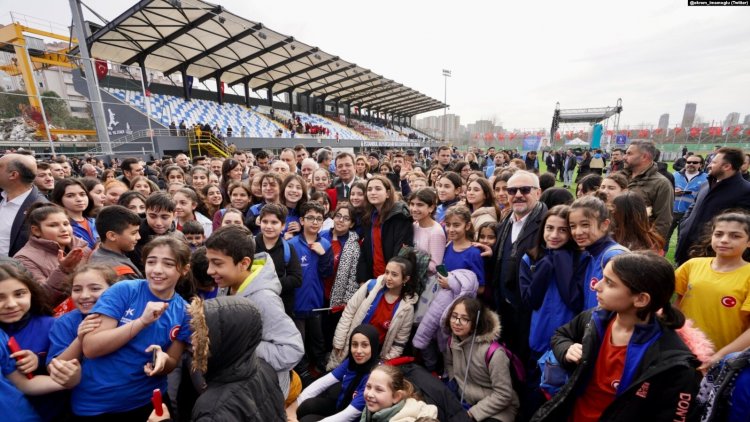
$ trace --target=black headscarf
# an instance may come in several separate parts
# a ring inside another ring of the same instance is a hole
[[[362,324],[354,329],[350,338],[347,351],[348,363],[348,369],[355,372],[356,375],[342,393],[342,399],[338,411],[342,410],[350,404],[353,398],[354,393],[364,377],[368,376],[374,367],[378,365],[380,352],[379,334],[376,328],[369,324]],[[371,356],[369,360],[361,364],[357,363],[351,354],[351,346],[352,340],[355,334],[361,334],[368,338],[371,346]]]

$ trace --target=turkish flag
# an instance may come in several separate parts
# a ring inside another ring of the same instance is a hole
[[[677,128],[675,128],[675,133],[679,134],[680,133],[683,131],[683,128],[679,127]]]
[[[693,127],[690,130],[690,136],[695,137],[699,136],[701,132],[701,128]]]
[[[556,132],[555,135],[555,140],[560,140],[561,138],[561,134],[558,132]]]
[[[223,81],[220,84],[220,92],[222,99],[224,95],[225,85]]]
[[[102,80],[108,73],[108,68],[107,61],[105,60],[96,59],[94,63],[97,77],[98,80]]]

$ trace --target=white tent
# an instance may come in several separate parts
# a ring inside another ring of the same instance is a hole
[[[589,142],[584,141],[577,137],[572,140],[565,143],[566,146],[589,146]]]

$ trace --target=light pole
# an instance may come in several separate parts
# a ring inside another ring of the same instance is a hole
[[[447,142],[447,79],[452,76],[450,70],[443,69],[442,72],[445,81],[444,86],[444,103],[446,106],[444,109],[443,132],[443,142]]]

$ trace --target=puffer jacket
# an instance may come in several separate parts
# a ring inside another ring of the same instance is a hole
[[[469,410],[474,420],[481,421],[489,418],[493,418],[503,421],[513,421],[520,405],[519,399],[512,386],[512,380],[510,372],[510,361],[505,353],[498,349],[493,354],[488,364],[486,360],[486,355],[491,343],[499,337],[501,330],[500,319],[495,312],[489,311],[492,322],[492,327],[486,334],[466,337],[463,341],[451,333],[451,342],[444,355],[445,366],[448,377],[455,380],[459,388],[464,394],[464,400],[473,405]],[[468,377],[464,379],[468,367]],[[449,317],[446,310],[445,318]],[[472,350],[472,340],[474,345]]]
[[[276,273],[273,261],[268,253],[264,252],[255,255],[251,268],[251,274],[238,288],[236,295],[249,299],[260,311],[263,320],[262,338],[256,352],[257,356],[266,361],[277,373],[280,387],[283,394],[287,394],[290,382],[289,372],[302,358],[304,354],[303,340],[292,319],[286,314],[280,295],[282,288]],[[228,288],[220,289],[219,296],[229,295]]]
[[[472,271],[466,270],[454,270],[449,273],[448,279],[449,289],[440,288],[439,284],[435,283],[432,289],[437,290],[431,304],[420,304],[429,307],[423,318],[411,343],[418,349],[423,349],[427,347],[432,339],[437,335],[438,345],[441,351],[444,351],[447,344],[447,337],[440,328],[441,322],[444,318],[444,314],[451,304],[456,298],[464,296],[475,297],[478,289],[478,281],[476,276]]]
[[[68,296],[66,279],[67,275],[60,267],[58,259],[58,254],[60,247],[57,242],[44,239],[35,236],[31,236],[25,246],[18,251],[13,258],[20,262],[33,276],[36,281],[45,288],[50,296],[50,303],[56,305],[63,301]],[[91,252],[87,245],[87,242],[71,234],[72,242],[69,249],[80,248],[84,248],[84,264]]]
[[[614,401],[607,407],[601,416],[600,421],[694,421],[699,419],[695,398],[699,390],[700,374],[697,370],[698,362],[674,330],[663,327],[659,321],[652,321],[648,324],[636,326],[627,348],[625,366]],[[567,382],[553,398],[542,406],[533,417],[532,421],[553,421],[566,420],[572,411],[576,399],[582,394],[592,376],[604,334],[615,313],[599,309],[591,309],[581,313],[570,322],[557,330],[551,341],[554,355],[562,365],[572,372]],[[567,362],[564,355],[573,343],[581,343],[583,351],[582,358],[578,365]]]
[[[485,206],[487,207],[481,207],[472,212],[471,218],[472,224],[475,229],[479,228],[481,225],[488,222],[497,223],[498,219],[497,213],[495,207]]]
[[[394,205],[381,224],[381,241],[383,256],[386,263],[393,257],[397,255],[403,245],[413,246],[413,221],[406,205],[404,202],[398,201]],[[360,261],[359,259],[357,270],[357,282],[364,282],[376,277],[373,273],[373,249],[372,228],[371,224],[366,224],[364,229]]]
[[[350,338],[354,329],[362,324],[374,303],[375,299],[382,296],[380,293],[384,288],[385,283],[381,275],[368,293],[369,282],[363,284],[349,301],[344,310],[335,331],[333,345],[335,349],[344,350],[348,347]],[[388,360],[401,356],[410,336],[414,315],[414,305],[418,300],[418,296],[414,295],[401,298],[395,311],[388,330],[381,347],[381,359]],[[342,362],[336,353],[331,353],[327,367],[329,371]]]
[[[365,409],[360,419],[360,422],[413,422],[422,417],[437,418],[438,414],[437,407],[413,398],[408,398],[389,408],[383,409],[373,414],[369,410]]]
[[[274,370],[264,361],[256,356],[256,349],[261,343],[264,322],[257,308],[248,299],[236,297],[221,297],[204,302],[197,302],[190,307],[191,318],[192,340],[194,348],[194,365],[204,371],[208,389],[197,398],[192,415],[192,421],[256,421],[260,422],[285,421],[286,417],[283,407],[284,397],[278,385]]]

